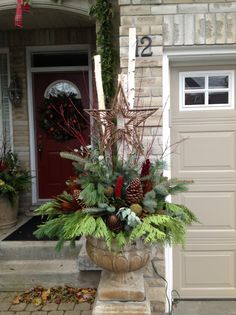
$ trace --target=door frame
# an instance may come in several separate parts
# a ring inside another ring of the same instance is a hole
[[[164,48],[163,55],[162,72],[163,80],[162,84],[163,88],[162,92],[163,98],[163,136],[162,134],[163,142],[163,147],[169,147],[171,142],[170,137],[170,119],[171,115],[170,98],[170,71],[171,67],[170,63],[172,62],[179,66],[183,65],[186,61],[198,61],[210,65],[213,59],[217,60],[221,60],[225,63],[232,63],[233,59],[235,62],[236,52],[236,45],[228,46],[223,44],[221,47],[212,45],[212,47],[207,46],[197,47],[182,47],[174,47]],[[165,276],[168,284],[167,291],[167,295],[170,301],[172,301],[173,279],[173,264],[174,266],[173,257],[173,252],[172,247],[166,245],[165,250]],[[168,166],[171,162],[170,149],[166,151],[166,160]],[[171,167],[164,171],[164,176],[171,177]],[[168,304],[166,300],[166,310],[168,313]]]
[[[88,71],[88,76],[90,107],[93,102],[92,87],[92,73],[91,50],[91,46],[87,44],[81,45],[62,45],[40,46],[30,46],[26,47],[26,58],[27,80],[27,95],[29,127],[29,134],[30,156],[30,161],[31,175],[33,176],[32,185],[32,204],[34,205],[40,202],[45,201],[45,199],[39,199],[38,194],[37,162],[36,151],[36,124],[34,115],[33,92],[32,77],[34,73],[52,72],[68,71],[72,72],[83,71]],[[31,66],[31,57],[32,53],[41,52],[48,52],[71,51],[86,51],[88,54],[88,66],[66,67],[39,67],[35,68]]]

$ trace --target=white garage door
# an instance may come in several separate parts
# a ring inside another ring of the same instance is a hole
[[[175,177],[194,180],[189,192],[175,198],[174,202],[183,203],[193,210],[200,220],[201,224],[190,227],[185,248],[174,248],[173,260],[174,274],[174,289],[178,290],[182,298],[236,298],[236,135],[235,86],[235,80],[234,76],[235,66],[228,65],[224,66],[171,67],[171,144],[184,140],[177,147],[171,158],[171,164],[172,177]]]

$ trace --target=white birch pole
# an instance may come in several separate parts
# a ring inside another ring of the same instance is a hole
[[[128,78],[127,74],[121,73],[119,74],[118,75],[118,85],[120,82],[126,95],[126,99],[128,95]]]
[[[102,79],[101,62],[101,57],[100,55],[96,55],[94,56],[95,72],[95,76],[96,86],[98,101],[98,109],[101,110],[105,110],[105,101],[103,87]]]
[[[128,101],[130,109],[133,109],[134,107],[135,95],[135,69],[136,49],[136,28],[129,28],[129,48],[128,67]]]

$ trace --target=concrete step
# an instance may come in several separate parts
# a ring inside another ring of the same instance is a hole
[[[56,241],[0,241],[0,259],[9,260],[47,260],[64,259],[68,260],[72,259],[77,260],[80,251],[83,243],[81,241],[77,241],[75,247],[71,247],[69,243],[66,243],[60,252],[55,252]]]
[[[78,269],[76,261],[72,260],[57,260],[53,261],[29,260],[22,261],[17,260],[13,260],[9,261],[4,260],[0,262],[0,290],[4,291],[21,290],[25,290],[38,285],[47,286],[62,285],[66,284],[75,286],[79,285],[77,278],[78,278]]]
[[[78,266],[80,271],[101,271],[102,269],[93,263],[87,254],[86,249],[86,241],[84,237],[82,240],[81,238],[81,244],[82,246],[78,256]]]
[[[0,291],[19,291],[28,289],[39,285],[47,287],[68,285],[76,287],[97,287],[100,276],[100,272],[94,272],[87,274],[84,272],[79,273],[77,260],[61,260],[57,259],[57,260],[10,260],[0,260]]]

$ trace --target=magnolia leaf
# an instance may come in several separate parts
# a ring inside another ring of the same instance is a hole
[[[155,212],[157,205],[157,201],[152,199],[147,199],[146,197],[143,201],[143,204],[146,210],[147,210],[151,213],[155,213]]]
[[[106,211],[113,213],[111,212],[115,212],[116,208],[112,206],[108,206],[106,210],[108,210]]]

